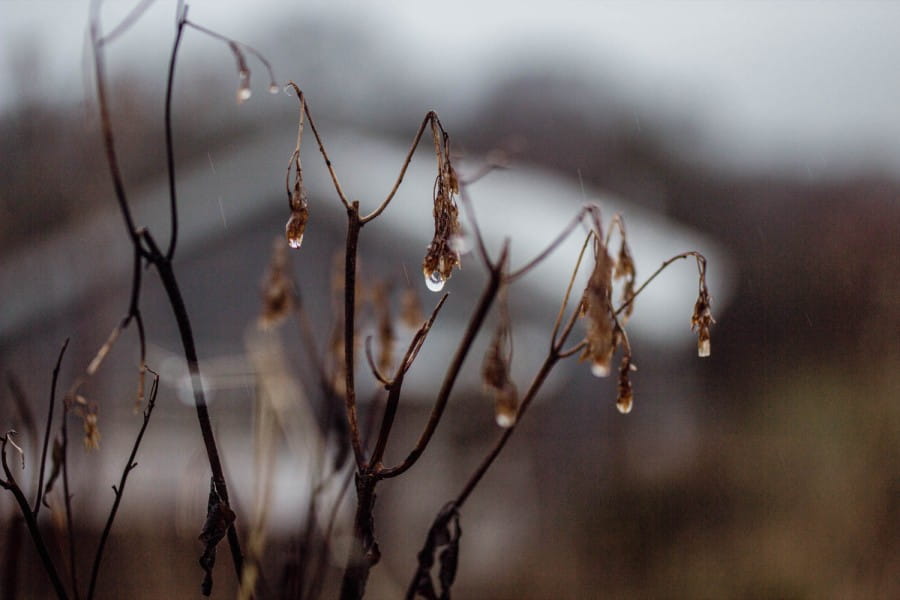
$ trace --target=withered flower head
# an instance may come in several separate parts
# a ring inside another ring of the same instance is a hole
[[[636,370],[632,363],[630,354],[626,353],[622,358],[619,370],[616,405],[619,412],[623,414],[627,414],[631,411],[633,404],[633,390],[629,375],[631,370]]]
[[[705,281],[701,280],[701,289],[694,307],[693,313],[691,319],[691,329],[698,332],[698,356],[703,357],[708,357],[711,351],[710,344],[710,327],[715,321],[712,316],[710,307],[711,299],[705,284]]]
[[[434,237],[427,249],[423,264],[423,273],[428,289],[436,292],[441,290],[455,267],[460,266],[459,254],[455,240],[461,236],[461,230],[458,218],[458,208],[455,197],[459,190],[458,177],[446,157],[444,167],[436,179],[435,185],[433,214],[434,218]]]
[[[85,412],[83,420],[84,436],[84,447],[89,450],[99,449],[100,434],[97,422],[97,415],[95,411]]]
[[[308,206],[306,198],[305,190],[302,185],[302,180],[298,173],[290,198],[291,214],[285,228],[287,241],[290,247],[295,249],[300,247],[302,243],[306,225],[308,218]]]
[[[506,301],[506,293],[504,288],[499,299],[500,305],[500,320],[485,355],[482,366],[482,379],[485,391],[494,396],[495,416],[496,423],[501,427],[506,428],[512,427],[517,420],[519,406],[517,389],[510,377],[510,366],[512,355],[512,341],[509,316]]]
[[[278,324],[290,313],[294,306],[293,284],[287,273],[287,254],[283,245],[277,239],[274,245],[272,258],[262,286],[262,312],[260,316],[259,323],[262,328],[268,328]]]
[[[623,228],[623,236],[615,267],[614,274],[615,279],[624,279],[624,286],[622,292],[622,302],[625,307],[624,311],[619,315],[623,326],[632,313],[634,308],[634,294],[635,290],[634,285],[636,274],[635,264],[625,237]]]
[[[606,377],[610,371],[610,363],[618,342],[614,317],[610,301],[611,283],[614,263],[603,245],[598,243],[596,262],[583,296],[583,310],[587,325],[587,345],[581,355],[581,360],[591,360],[593,374],[599,377]]]

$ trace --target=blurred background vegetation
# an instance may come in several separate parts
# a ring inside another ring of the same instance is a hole
[[[400,3],[384,20],[406,11],[416,32],[399,40],[366,10],[355,22],[344,9],[293,12],[279,25],[243,27],[249,17],[197,2],[194,18],[257,46],[274,63],[278,77],[300,81],[325,132],[332,123],[405,144],[425,110],[436,107],[460,152],[476,157],[501,147],[520,165],[549,171],[672,218],[712,239],[728,252],[735,266],[734,295],[716,317],[711,358],[693,359],[686,314],[642,317],[685,320],[685,347],[638,347],[635,412],[625,418],[615,413],[613,388],[572,370],[537,406],[463,514],[462,560],[457,592],[460,598],[658,597],[677,598],[900,598],[900,172],[895,154],[865,136],[879,116],[870,97],[893,72],[873,72],[864,59],[879,51],[880,29],[867,38],[864,19],[847,3],[845,21],[815,17],[816,6],[780,12],[774,3],[746,11],[764,70],[764,51],[802,68],[822,68],[814,50],[797,58],[807,17],[822,28],[823,48],[845,43],[849,62],[828,76],[849,78],[841,99],[850,124],[860,112],[860,136],[830,137],[820,149],[807,140],[791,145],[791,133],[742,141],[734,132],[722,143],[704,113],[722,113],[717,88],[675,78],[655,93],[644,72],[611,66],[628,52],[620,37],[652,34],[658,5],[609,6],[648,24],[608,40],[608,58],[584,57],[596,47],[567,39],[559,18],[524,16],[521,35],[534,42],[482,44],[484,54],[463,61],[444,28],[471,20],[474,32],[519,27],[516,12],[447,18]],[[113,206],[91,93],[79,87],[80,73],[47,95],[57,53],[79,53],[78,44],[54,45],[52,28],[64,26],[44,15],[42,35],[4,36],[2,51],[16,97],[7,98],[0,122],[0,266],[13,264],[33,249]],[[185,490],[183,470],[203,471],[195,455],[177,468],[154,466],[154,450],[196,434],[190,408],[173,401],[174,387],[164,386],[101,583],[104,597],[178,597],[195,592],[203,490]],[[253,322],[270,245],[286,217],[277,176],[259,196],[271,207],[182,252],[179,266],[202,353],[210,357],[242,353],[244,328]],[[253,70],[258,94],[241,107],[232,99],[236,80],[228,49],[188,34],[177,86],[175,130],[179,168],[207,170],[217,157],[268,131],[287,161],[294,133],[295,100],[264,94],[263,69]],[[494,437],[489,405],[474,393],[453,403],[436,445],[408,477],[382,486],[379,503],[383,563],[373,572],[373,597],[391,597],[408,580],[430,519],[456,489]],[[55,353],[65,336],[73,339],[61,380],[64,389],[99,346],[126,306],[128,277],[95,288],[61,311],[6,326],[0,345],[2,427],[23,428],[9,381],[15,381],[41,421]],[[144,55],[140,28],[111,53],[111,92],[126,181],[135,190],[157,190],[163,172],[162,89],[167,36]],[[136,426],[128,396],[135,358],[129,337],[90,391],[102,406],[103,447],[113,470]],[[327,317],[330,255],[343,234],[338,221],[321,224],[324,239],[295,261],[296,278]],[[250,461],[241,457],[252,389],[223,391],[212,405],[232,472]],[[6,542],[3,563],[21,598],[43,594],[44,578],[27,537],[14,560]],[[723,28],[722,35],[696,38],[729,60],[728,21],[713,4],[680,4],[679,26],[694,18]],[[175,350],[178,340],[159,289],[147,289],[151,343]],[[297,520],[272,527],[270,578],[297,549]],[[413,403],[399,423],[412,437],[426,415],[424,403]],[[83,477],[76,505],[112,484],[95,474]],[[0,499],[4,540],[14,540],[14,507],[5,493]],[[140,478],[167,481],[179,498],[152,497]],[[801,99],[817,96],[800,70],[789,93]],[[159,2],[148,16],[148,29],[171,17],[170,3]],[[13,1],[0,8],[23,22],[30,5]],[[83,519],[78,537],[93,548],[94,520]],[[580,7],[599,20],[604,10],[564,3],[574,21]],[[73,459],[83,470],[102,459],[76,451]],[[254,174],[221,174],[221,187]],[[223,567],[217,595],[234,584]],[[856,69],[868,72],[873,87],[858,85]],[[896,115],[883,114],[885,132],[894,131]],[[18,290],[5,285],[1,308]],[[70,14],[51,1],[40,10]],[[444,48],[447,65],[432,61]],[[821,130],[846,131],[824,122]]]

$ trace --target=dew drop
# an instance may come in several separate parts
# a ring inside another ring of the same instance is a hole
[[[280,89],[280,88],[275,82],[271,83],[268,89],[269,93],[273,95],[277,95],[279,93]]]
[[[445,284],[445,280],[439,271],[435,270],[430,273],[424,273],[426,287],[433,292],[438,292],[442,290]]]
[[[629,395],[622,398],[617,399],[616,406],[618,410],[621,414],[627,414],[631,412],[633,405],[633,397]]]
[[[237,92],[237,99],[238,103],[242,103],[246,101],[251,97],[252,93],[251,89],[247,85],[242,85]]]
[[[607,377],[610,373],[610,367],[608,363],[594,362],[591,367],[591,370],[594,376],[599,377]]]

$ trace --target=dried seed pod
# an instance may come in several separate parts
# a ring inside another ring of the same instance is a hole
[[[507,380],[507,384],[501,390],[496,390],[494,395],[495,405],[495,420],[498,426],[505,428],[510,428],[516,423],[519,405],[517,389],[513,382]]]
[[[308,218],[308,211],[305,203],[301,208],[292,210],[289,219],[286,224],[285,229],[286,238],[289,246],[295,249],[300,248],[302,243]]]
[[[500,291],[498,300],[499,308],[499,320],[490,344],[485,354],[482,366],[482,380],[486,392],[492,394],[494,398],[495,416],[496,423],[501,427],[506,428],[512,427],[517,420],[519,404],[517,389],[510,377],[510,367],[512,356],[512,339],[507,297],[507,289],[505,285]]]
[[[293,283],[287,273],[287,254],[284,247],[277,239],[273,247],[272,259],[262,286],[262,311],[259,321],[261,327],[268,328],[276,325],[285,319],[293,309],[295,303]]]
[[[634,366],[631,362],[631,356],[627,352],[622,358],[620,365],[617,388],[617,396],[616,405],[619,412],[623,414],[627,414],[631,411],[633,404],[633,390],[630,378],[630,371],[635,370]]]
[[[711,351],[710,344],[710,326],[716,321],[712,318],[710,306],[711,300],[704,281],[701,278],[701,289],[694,307],[693,313],[691,319],[691,329],[698,332],[698,356],[703,357],[708,357]]]
[[[633,299],[635,290],[634,285],[636,274],[635,264],[625,237],[624,226],[622,229],[622,239],[614,271],[614,279],[624,279],[624,285],[622,291],[622,302],[625,307],[619,318],[623,325],[632,314],[634,307]]]
[[[454,198],[459,190],[459,183],[455,172],[449,162],[449,158],[444,158],[444,167],[436,179],[435,186],[433,215],[434,219],[434,236],[427,249],[423,264],[423,273],[428,289],[436,292],[441,290],[455,267],[459,267],[459,251],[455,249],[456,241],[461,236],[461,229],[458,219],[458,207]]]
[[[619,341],[610,300],[612,273],[614,264],[605,247],[598,243],[596,262],[583,296],[583,310],[587,323],[587,345],[581,356],[581,360],[590,360],[592,372],[595,376],[604,377],[609,374],[612,357]]]
[[[85,449],[91,450],[98,449],[100,440],[100,434],[97,421],[96,406],[95,406],[85,412],[83,416],[84,442]]]

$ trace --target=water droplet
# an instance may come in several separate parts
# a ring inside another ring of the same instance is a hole
[[[424,273],[426,286],[431,292],[438,292],[442,290],[446,281],[439,271],[435,270],[430,273]]]
[[[290,84],[285,84],[282,89],[283,92],[288,96],[293,96],[294,94],[294,89],[292,85]]]
[[[272,82],[269,87],[268,89],[269,93],[273,95],[277,95],[279,93],[280,89],[276,82]]]
[[[633,397],[629,395],[624,397],[617,399],[616,406],[618,410],[621,414],[627,414],[631,412],[633,405]]]
[[[610,373],[610,367],[608,363],[594,362],[591,367],[591,370],[594,376],[599,377],[607,377]]]
[[[237,92],[237,99],[238,103],[242,103],[246,101],[251,97],[252,93],[251,89],[247,85],[242,84],[239,88]]]

